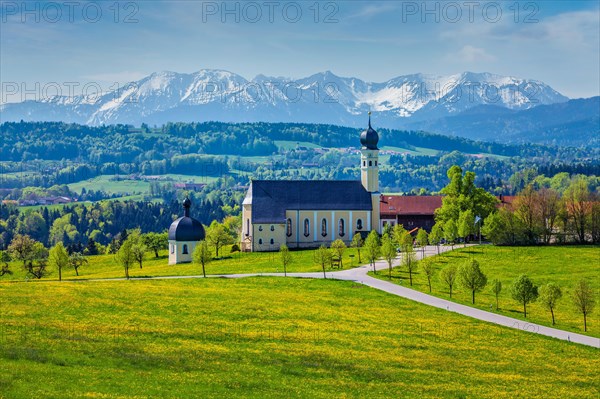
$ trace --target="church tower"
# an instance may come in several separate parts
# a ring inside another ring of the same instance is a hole
[[[369,120],[368,129],[361,133],[360,140],[362,146],[361,151],[361,181],[364,188],[371,193],[379,192],[378,169],[378,154],[379,150],[377,146],[379,140],[378,133],[371,127],[371,114],[369,111]]]
[[[371,127],[371,112],[369,112],[369,118],[368,129],[362,132],[360,136],[361,148],[361,182],[366,191],[371,194],[372,210],[370,229],[381,233],[380,222],[380,206],[379,179],[378,172],[379,174],[378,156],[379,150],[377,146],[379,140],[378,133]]]

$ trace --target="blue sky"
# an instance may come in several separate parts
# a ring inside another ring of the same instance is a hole
[[[400,75],[420,72],[443,75],[466,71],[487,72],[541,80],[571,98],[600,95],[600,20],[599,1],[402,1],[320,1],[286,1],[258,2],[154,1],[42,2],[0,1],[0,79],[5,89],[7,81],[34,90],[37,81],[43,86],[55,81],[65,89],[72,82],[82,85],[94,81],[104,87],[137,79],[156,71],[193,72],[205,68],[229,70],[250,79],[259,74],[297,78],[328,70],[340,76],[354,76],[368,81],[381,82]]]

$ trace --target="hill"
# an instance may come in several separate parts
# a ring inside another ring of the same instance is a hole
[[[506,143],[525,143],[530,142],[549,145],[561,145],[597,147],[600,142],[600,96],[587,99],[576,99],[563,103],[544,105],[540,105],[530,109],[517,111],[493,105],[482,105],[463,112],[458,115],[420,122],[408,123],[407,127],[424,130],[436,133],[487,141],[494,141]]]

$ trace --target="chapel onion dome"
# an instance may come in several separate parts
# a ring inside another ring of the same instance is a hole
[[[201,222],[189,216],[190,212],[191,202],[189,198],[186,198],[183,203],[184,209],[184,216],[174,221],[171,225],[168,232],[168,239],[176,241],[190,241],[194,242],[204,240],[205,236],[205,231]]]
[[[377,146],[379,139],[378,133],[371,127],[371,114],[369,111],[369,120],[368,129],[362,132],[360,136],[360,141],[362,145],[363,149],[378,150]]]

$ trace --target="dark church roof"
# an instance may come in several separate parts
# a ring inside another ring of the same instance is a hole
[[[363,149],[376,150],[379,148],[377,146],[379,139],[378,133],[372,128],[371,123],[370,112],[369,115],[368,129],[362,132],[360,136],[360,141],[362,145]]]
[[[252,202],[252,223],[285,223],[286,210],[323,210],[327,211],[342,210],[372,210],[371,195],[365,189],[360,181],[275,181],[253,180],[244,203]]]
[[[184,216],[174,221],[171,225],[168,232],[168,239],[178,241],[199,241],[204,240],[205,236],[204,226],[197,220],[189,216],[189,210],[191,206],[191,202],[188,197],[183,201],[184,211]]]

